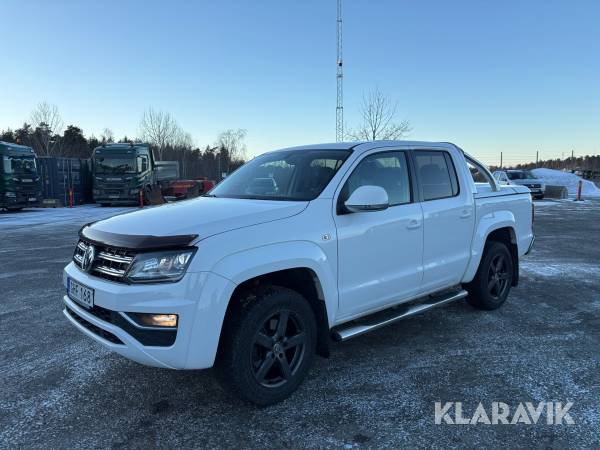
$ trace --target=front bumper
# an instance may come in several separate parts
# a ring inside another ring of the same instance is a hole
[[[17,192],[15,197],[5,197],[0,198],[0,203],[3,207],[12,208],[37,207],[41,202],[41,194],[38,192],[27,193]]]
[[[116,204],[127,205],[136,204],[140,203],[139,196],[118,196],[120,197],[112,196],[105,196],[99,195],[101,196],[94,196],[94,201],[97,203],[103,203]]]
[[[116,313],[123,312],[178,314],[179,318],[175,342],[167,346],[145,345],[124,327],[100,318],[65,295],[63,299],[65,317],[79,330],[111,350],[142,364],[173,369],[198,369],[211,367],[214,362],[220,336],[221,326],[229,298],[235,286],[232,282],[211,272],[187,273],[181,281],[174,283],[128,285],[109,281],[91,276],[70,263],[64,270],[63,278],[65,289],[68,277],[94,290],[94,305]]]
[[[93,192],[94,202],[99,203],[126,204],[139,203],[139,192],[135,194],[131,194],[130,191],[136,189],[141,189],[138,187],[130,187],[117,186],[113,187],[94,187]]]

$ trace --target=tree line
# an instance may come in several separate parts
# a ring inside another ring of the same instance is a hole
[[[182,128],[170,113],[149,108],[144,111],[139,123],[138,137],[131,138],[126,136],[116,140],[114,134],[109,128],[105,128],[98,138],[94,135],[86,136],[82,128],[72,124],[65,127],[57,106],[42,102],[32,112],[29,119],[20,128],[0,130],[0,140],[29,146],[33,148],[38,156],[69,157],[86,159],[91,157],[92,151],[100,145],[116,142],[123,143],[146,142],[150,144],[157,160],[178,161],[182,178],[190,178],[205,177],[219,181],[224,173],[230,173],[246,161],[246,146],[244,142],[247,134],[245,129],[228,129],[219,134],[214,143],[203,148],[194,145],[191,135]],[[360,122],[352,128],[345,124],[345,139],[350,140],[394,140],[401,139],[412,130],[409,120],[398,120],[397,115],[398,104],[375,87],[363,95],[362,102],[359,108]]]
[[[559,170],[576,170],[600,172],[600,155],[585,155],[587,156],[575,157],[570,157],[561,159],[559,158],[527,163],[519,164],[515,168],[522,169],[531,169],[541,167]]]
[[[0,131],[0,141],[15,143],[32,147],[38,156],[66,157],[87,159],[91,157],[93,151],[96,147],[114,142],[123,143],[149,142],[157,160],[178,161],[182,178],[192,178],[205,177],[215,180],[221,179],[221,174],[231,172],[244,163],[246,158],[246,146],[244,142],[247,134],[244,129],[228,129],[219,134],[213,145],[206,145],[203,149],[194,145],[190,134],[184,131],[170,113],[159,111],[149,108],[144,112],[140,121],[139,137],[133,138],[126,136],[116,140],[111,130],[106,127],[98,138],[92,134],[88,138],[80,127],[72,124],[65,127],[57,107],[44,102],[36,106],[29,119],[20,128],[13,130],[9,128]]]

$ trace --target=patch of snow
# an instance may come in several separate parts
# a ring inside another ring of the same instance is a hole
[[[93,205],[83,205],[70,208],[29,208],[19,211],[0,213],[0,229],[5,228],[14,228],[30,226],[58,225],[59,224],[70,223],[82,225],[94,221],[107,218],[116,215],[137,210],[139,208],[133,207],[104,207]]]
[[[576,195],[578,187],[579,180],[582,180],[582,197],[600,197],[600,188],[591,181],[582,179],[581,177],[571,173],[558,170],[543,168],[538,168],[536,169],[532,169],[533,174],[539,179],[543,180],[546,185],[564,186],[568,189],[569,195]]]
[[[519,264],[524,273],[544,278],[570,278],[585,281],[595,282],[600,276],[600,265],[587,263],[574,263],[568,262],[560,263],[541,261],[522,260]]]
[[[555,206],[560,204],[558,202],[550,201],[535,201],[534,204],[537,209],[537,207],[550,206]]]

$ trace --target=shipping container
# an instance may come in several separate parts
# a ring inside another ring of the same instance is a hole
[[[90,161],[86,159],[54,157],[38,157],[39,171],[42,184],[42,193],[44,199],[54,199],[64,206],[69,206],[69,191],[73,192],[73,205],[91,202],[92,180],[90,166]]]

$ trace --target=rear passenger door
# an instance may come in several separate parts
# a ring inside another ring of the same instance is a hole
[[[454,163],[450,152],[443,150],[416,150],[412,153],[421,196],[424,222],[424,236],[423,259],[424,270],[422,288],[424,292],[430,292],[437,289],[450,286],[460,282],[468,264],[474,225],[474,202],[469,189],[465,186],[460,186]]]
[[[364,156],[352,169],[336,199],[336,210],[334,218],[337,230],[338,250],[339,319],[349,318],[371,310],[394,304],[419,293],[422,275],[423,227],[421,206],[416,200],[410,170],[410,159],[406,151],[379,151]],[[355,189],[364,185],[379,186],[387,191],[390,206],[386,210],[352,213],[345,211],[344,203]]]

